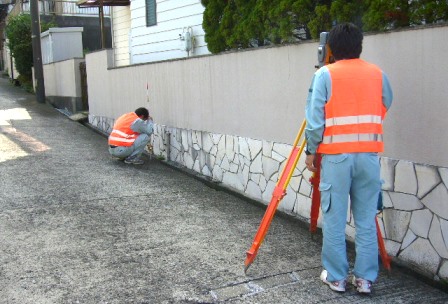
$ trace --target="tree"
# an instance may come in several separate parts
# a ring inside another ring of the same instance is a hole
[[[444,22],[448,20],[448,1],[428,0],[415,0],[411,1],[405,0],[395,0],[389,1],[375,0],[367,1],[367,9],[363,17],[363,21],[364,25],[363,29],[367,31],[378,31],[425,24],[431,24],[440,22]]]
[[[201,0],[205,8],[203,26],[205,33],[205,39],[211,52],[216,53],[226,50],[261,46],[271,44],[280,44],[309,39],[318,39],[321,31],[330,31],[333,25],[343,22],[352,22],[366,31],[380,31],[409,26],[442,22],[448,20],[448,1],[442,0],[316,0]]]
[[[366,7],[366,1],[358,0],[339,0],[337,1],[332,1],[330,10],[330,14],[334,23],[348,22],[352,22],[360,28],[363,26],[362,21],[362,15],[364,14]]]
[[[226,50],[227,47],[226,42],[222,33],[222,28],[226,25],[223,25],[223,14],[227,4],[225,1],[205,0],[201,0],[202,5],[206,8],[203,14],[203,28],[205,32],[205,41],[207,42],[208,48],[212,53],[217,53]]]
[[[316,5],[314,13],[315,13],[314,17],[308,24],[309,29],[311,34],[311,37],[315,39],[319,36],[320,32],[324,31],[328,31],[331,27],[332,22],[331,21],[330,6],[328,5]]]
[[[24,80],[31,80],[32,76],[33,56],[31,32],[31,16],[27,14],[20,14],[10,18],[6,27],[6,35],[8,39],[8,46],[14,59],[17,70]],[[52,23],[41,23],[41,32],[55,25]]]
[[[315,1],[309,0],[230,0],[226,1],[220,0],[202,0],[201,2],[205,8],[203,20],[203,26],[205,33],[205,39],[208,44],[209,50],[213,53],[217,53],[225,50],[267,45],[272,44],[285,43],[298,40],[309,39],[310,35],[306,24],[311,18],[304,17],[300,14],[300,10],[305,7],[309,7]]]
[[[409,6],[410,8],[410,21],[411,25],[430,24],[447,21],[448,19],[448,1],[444,0],[420,0],[418,1],[411,1]]]
[[[380,31],[402,27],[409,26],[410,22],[409,15],[409,0],[392,0],[390,1],[374,0],[367,1],[367,7],[366,11],[363,16],[363,29],[367,31]]]

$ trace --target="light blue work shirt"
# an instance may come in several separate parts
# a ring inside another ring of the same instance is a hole
[[[310,87],[307,99],[305,113],[307,125],[306,123],[305,135],[307,142],[307,149],[311,154],[315,154],[318,146],[322,140],[325,126],[325,108],[326,102],[331,98],[331,78],[330,73],[327,67],[325,65],[315,72]],[[383,71],[382,76],[382,103],[388,110],[392,104],[393,96],[392,90],[387,76]]]
[[[145,121],[139,118],[137,118],[130,126],[133,131],[138,133],[140,134],[144,134],[151,135],[153,132],[153,121],[151,120],[147,120]]]

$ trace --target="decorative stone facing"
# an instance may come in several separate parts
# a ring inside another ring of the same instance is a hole
[[[434,280],[448,280],[447,272],[448,258],[448,223],[447,219],[448,211],[447,168],[441,168],[382,157],[381,162],[381,173],[384,181],[383,188],[383,217],[378,219],[384,226],[383,234],[387,250],[390,255],[406,263],[411,267],[424,274],[432,276]]]
[[[107,134],[111,133],[115,119],[104,117],[91,115],[89,114],[88,118],[89,124],[103,132],[107,133]]]
[[[434,280],[448,280],[448,169],[381,157],[381,172],[383,180],[383,199],[384,211],[378,218],[388,252],[392,256],[406,263],[411,267],[427,275],[432,276]],[[186,167],[240,192],[249,197],[268,204],[280,173],[291,150],[291,145],[236,136],[173,128],[156,124],[153,139],[154,154]],[[287,190],[287,194],[279,206],[280,210],[298,215],[309,220],[312,190],[309,180],[311,173],[305,169],[304,157],[301,157]],[[113,125],[113,120],[102,117],[89,116],[89,124],[109,134]],[[350,213],[347,218],[347,236],[352,239],[356,236],[352,218]]]
[[[267,203],[271,200],[272,193],[284,164],[292,148],[290,145],[275,143],[236,136],[177,129],[156,125],[153,143],[155,154],[209,177],[216,181],[241,192],[251,198]],[[305,169],[304,162],[300,162],[295,170],[293,179],[288,188],[287,194],[278,208],[288,213],[296,213],[304,217],[308,216],[311,203],[309,198],[311,193],[311,186],[308,180],[310,175],[301,175]],[[169,141],[169,147],[167,147],[167,137]]]

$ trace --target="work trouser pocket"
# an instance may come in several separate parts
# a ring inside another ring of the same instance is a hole
[[[325,154],[324,156],[325,160],[332,164],[338,164],[343,162],[348,158],[348,154]]]
[[[319,190],[321,194],[321,204],[322,212],[326,213],[327,212],[329,211],[331,204],[331,184],[320,182],[319,186]]]

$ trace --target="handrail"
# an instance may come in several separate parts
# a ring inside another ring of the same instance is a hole
[[[39,5],[39,11],[40,15],[47,15],[70,16],[98,16],[99,12],[97,7],[83,7],[81,8],[77,6],[77,1],[51,0],[44,0],[42,1],[38,1]],[[24,1],[18,0],[15,4],[12,10],[10,11],[9,16],[15,16],[21,13],[30,13],[30,4],[29,0]],[[103,13],[105,17],[110,17],[110,6],[103,6]]]

